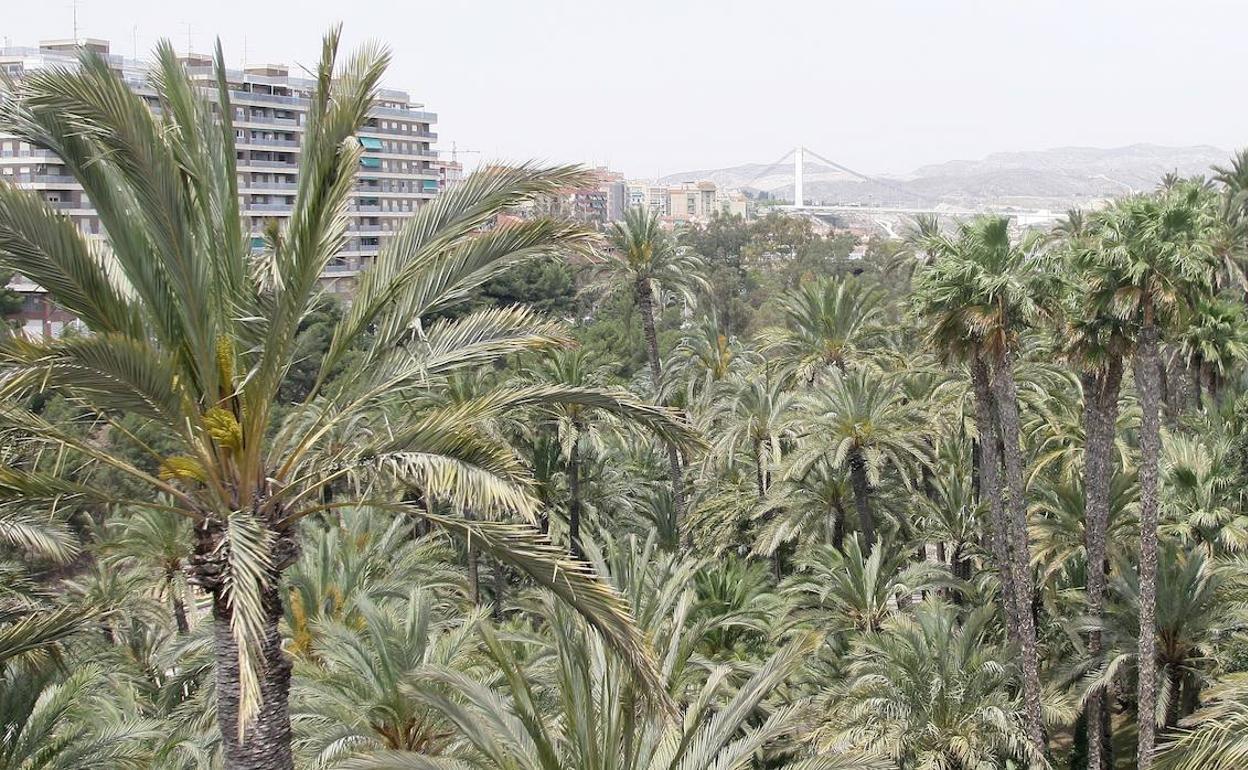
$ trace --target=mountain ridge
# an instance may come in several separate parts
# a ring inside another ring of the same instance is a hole
[[[1162,176],[1172,171],[1184,176],[1210,173],[1212,165],[1229,162],[1231,152],[1206,144],[1181,146],[1137,143],[1111,148],[1074,145],[1044,149],[993,152],[978,159],[958,159],[924,165],[902,175],[871,175],[865,180],[808,157],[805,166],[805,191],[809,201],[857,204],[923,202],[931,204],[963,205],[1004,204],[1046,208],[1061,208],[1153,188]],[[792,164],[769,165],[749,163],[715,169],[702,169],[666,175],[659,180],[666,183],[708,180],[723,188],[741,188],[767,193],[784,200],[792,197]]]

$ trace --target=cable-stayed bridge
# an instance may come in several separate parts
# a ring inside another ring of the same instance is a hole
[[[936,198],[902,186],[891,180],[862,173],[799,145],[778,158],[742,186],[751,187],[761,179],[774,174],[787,164],[791,164],[793,202],[783,207],[790,210],[814,214],[855,214],[868,217],[893,218],[906,218],[922,214],[935,214],[957,218],[962,218],[984,213],[1008,214],[1021,225],[1038,224],[1054,220],[1059,214],[1046,209],[1026,209],[1015,206],[984,205],[978,208],[967,208],[947,205]],[[872,200],[828,203],[813,203],[808,198],[805,184],[807,156],[864,183],[869,183],[873,191]],[[887,223],[887,219],[877,219],[877,223],[891,233],[892,229]]]

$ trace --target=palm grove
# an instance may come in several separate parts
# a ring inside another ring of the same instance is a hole
[[[169,45],[156,49],[154,111],[97,57],[8,84],[0,108],[3,130],[57,153],[88,192],[109,237],[90,241],[32,194],[0,184],[0,266],[41,284],[85,329],[57,340],[3,339],[0,492],[0,768],[472,768],[609,770],[735,768],[1241,767],[1248,754],[1248,566],[1245,266],[1248,262],[1248,155],[1202,179],[1163,179],[1157,190],[1067,217],[1051,231],[1017,232],[1006,219],[917,220],[904,242],[871,241],[865,259],[847,259],[853,238],[815,235],[807,221],[775,214],[668,233],[641,210],[600,234],[560,219],[550,200],[587,180],[577,168],[489,165],[424,208],[384,248],[345,308],[321,295],[317,276],[342,246],[362,124],[388,56],[376,47],[339,57],[337,32],[326,37],[304,135],[298,192],[291,218],[254,251],[240,215],[226,79],[208,93],[191,84]]]

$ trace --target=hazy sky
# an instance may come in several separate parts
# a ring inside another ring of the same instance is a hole
[[[1248,3],[1183,0],[1026,0],[929,0],[893,1],[697,0],[547,0],[404,2],[321,0],[77,0],[79,35],[111,39],[115,52],[144,54],[164,35],[182,50],[188,42],[202,52],[220,35],[230,64],[272,62],[312,63],[322,31],[343,20],[348,44],[375,37],[391,45],[395,57],[385,83],[408,91],[440,115],[441,145],[481,151],[487,158],[603,162],[636,177],[748,162],[771,162],[799,143],[833,160],[867,172],[904,172],[918,165],[997,151],[1075,145],[1112,146],[1134,143],[1211,144],[1228,149],[1248,144],[1248,99],[1244,99],[1243,34],[1248,27]],[[72,0],[2,0],[20,10],[5,14],[0,34],[15,46],[72,34]]]

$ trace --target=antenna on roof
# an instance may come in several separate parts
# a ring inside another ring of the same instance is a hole
[[[78,0],[72,0],[71,4],[72,12],[72,17],[73,39],[76,45],[78,41]]]

